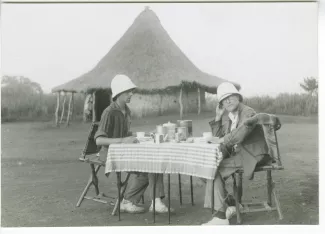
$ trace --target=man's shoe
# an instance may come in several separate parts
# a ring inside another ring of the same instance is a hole
[[[141,213],[145,212],[145,209],[142,207],[137,206],[135,205],[130,201],[123,199],[123,200],[120,205],[120,210],[121,212],[132,213]]]
[[[237,211],[235,206],[229,206],[226,210],[226,217],[228,220],[231,219],[235,214],[236,216]],[[243,207],[240,203],[239,205],[239,209],[242,210],[243,208]]]
[[[168,213],[168,207],[160,200],[162,199],[156,198],[155,205],[155,212],[158,213]],[[152,202],[150,207],[149,210],[151,212],[153,212],[153,202]],[[174,212],[174,209],[170,207],[170,212]]]
[[[229,220],[227,219],[222,219],[215,217],[213,218],[211,218],[213,219],[209,221],[209,222],[201,224],[204,226],[215,225],[229,225]]]

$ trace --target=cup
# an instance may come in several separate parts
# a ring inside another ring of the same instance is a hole
[[[203,138],[207,139],[212,137],[212,132],[204,132],[203,134]]]
[[[156,132],[159,134],[163,134],[164,136],[167,132],[167,127],[162,125],[157,125],[156,128]]]
[[[158,144],[163,143],[163,135],[161,134],[156,134],[155,137],[155,143]]]
[[[137,138],[144,138],[145,136],[145,132],[137,132],[136,134]]]

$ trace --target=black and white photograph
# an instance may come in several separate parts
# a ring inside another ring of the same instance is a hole
[[[274,1],[158,2],[60,1],[8,1],[1,4],[1,228],[38,227],[58,227],[203,226],[216,231],[224,226],[271,225],[319,225],[319,179],[319,20],[319,1]]]

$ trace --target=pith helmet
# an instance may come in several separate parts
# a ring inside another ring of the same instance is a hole
[[[137,87],[131,80],[128,76],[122,74],[118,74],[112,79],[111,84],[112,94],[112,98],[116,97],[119,94],[128,90],[133,89]]]
[[[217,89],[217,98],[219,103],[221,103],[223,99],[224,99],[230,96],[231,95],[235,94],[239,95],[240,99],[241,102],[243,99],[242,95],[240,93],[235,86],[231,83],[227,82],[224,82],[220,84]]]

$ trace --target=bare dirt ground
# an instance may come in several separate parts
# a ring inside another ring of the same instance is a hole
[[[34,122],[32,123],[16,123],[2,124],[1,129],[2,138],[1,173],[2,180],[1,187],[1,222],[3,227],[43,227],[76,226],[168,225],[168,215],[156,215],[156,224],[153,224],[152,214],[148,212],[136,215],[122,214],[122,220],[118,221],[117,216],[110,216],[113,206],[85,200],[78,209],[75,205],[88,179],[90,171],[89,165],[78,161],[81,152],[84,146],[89,129],[90,124],[80,123],[74,123],[69,127],[54,128],[53,123],[45,122]],[[316,118],[281,116],[283,125],[278,134],[283,162],[285,170],[273,173],[273,178],[280,198],[284,219],[279,222],[276,210],[272,212],[255,213],[243,215],[243,223],[252,225],[275,224],[319,224],[318,183],[318,124]],[[183,205],[180,206],[178,195],[178,184],[176,175],[171,175],[171,186],[172,206],[176,209],[176,213],[172,215],[172,225],[198,225],[211,219],[211,210],[203,208],[204,186],[198,179],[194,177],[194,196],[195,206],[191,206],[190,199],[189,176],[182,176],[183,186]],[[252,201],[266,197],[266,173],[256,173],[253,181],[244,180],[244,193],[243,200]],[[165,116],[163,117],[147,118],[136,120],[132,123],[133,131],[143,130],[148,131],[154,129],[156,124],[177,120],[177,116]],[[115,175],[107,179],[102,169],[99,173],[100,189],[111,197],[116,197],[116,179]],[[193,120],[194,135],[198,136],[201,132],[209,130],[208,122],[212,116],[204,113],[199,117],[193,114],[186,117]],[[146,193],[144,206],[148,208],[150,204]],[[227,184],[231,193],[230,179]],[[230,224],[235,224],[235,217]]]

